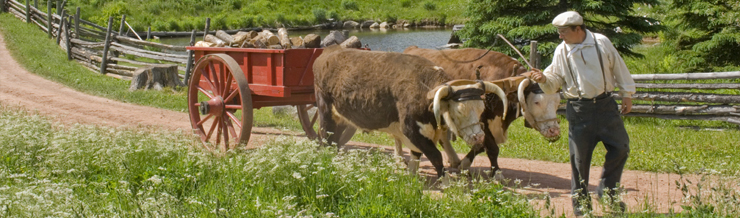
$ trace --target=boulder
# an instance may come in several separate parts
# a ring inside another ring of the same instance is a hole
[[[140,89],[150,90],[148,89],[160,90],[164,87],[170,87],[174,88],[186,85],[180,80],[178,73],[178,66],[174,64],[158,64],[156,65],[151,65],[138,68],[133,74],[129,89],[129,91],[134,91]]]
[[[360,27],[363,28],[367,28],[369,27],[374,23],[376,22],[372,20],[366,20],[368,21],[364,21],[361,25]]]
[[[342,28],[347,29],[355,29],[359,27],[361,25],[357,22],[353,21],[347,21],[343,24]]]
[[[379,28],[380,25],[376,22],[375,22],[370,26],[368,27],[372,29]]]
[[[381,22],[383,23],[379,24],[379,28],[386,29],[392,27],[386,22]]]

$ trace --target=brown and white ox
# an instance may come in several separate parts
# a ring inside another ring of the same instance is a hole
[[[443,50],[423,49],[413,45],[405,49],[404,53],[420,56],[430,60],[444,69],[447,74],[454,79],[476,79],[476,69],[480,70],[480,79],[484,81],[495,81],[509,78],[512,81],[522,80],[515,89],[511,87],[503,87],[509,100],[508,104],[500,98],[490,95],[486,95],[486,108],[480,118],[486,128],[483,146],[473,146],[470,151],[461,162],[452,149],[445,148],[451,167],[455,167],[459,165],[459,169],[464,170],[469,168],[475,156],[485,150],[491,163],[492,173],[500,170],[497,160],[499,152],[499,145],[505,142],[507,138],[507,130],[511,123],[521,115],[525,117],[525,126],[536,130],[547,140],[552,142],[558,140],[560,136],[560,126],[556,114],[560,99],[559,94],[546,94],[540,89],[539,85],[525,78],[513,78],[526,73],[526,68],[517,60],[502,53],[472,48]],[[504,115],[503,111],[507,109],[514,112]],[[442,142],[444,147],[451,146],[448,142]]]
[[[501,88],[489,82],[469,80],[452,81],[451,77],[429,60],[418,56],[396,53],[341,48],[337,46],[332,46],[325,49],[313,64],[315,94],[320,118],[320,143],[334,144],[338,142],[343,131],[347,128],[369,131],[374,130],[388,133],[408,146],[412,154],[409,171],[416,173],[421,155],[425,154],[434,167],[439,177],[444,176],[443,157],[435,145],[441,138],[447,136],[447,128],[455,134],[462,137],[467,143],[473,145],[483,143],[485,132],[480,124],[480,117],[485,108],[482,95],[492,93],[503,98],[505,95]]]

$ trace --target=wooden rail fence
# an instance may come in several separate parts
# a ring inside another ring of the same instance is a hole
[[[7,11],[23,21],[37,25],[66,50],[70,60],[75,60],[91,70],[122,79],[130,79],[136,69],[140,66],[163,63],[177,64],[179,70],[184,71],[185,76],[180,75],[186,81],[193,63],[192,52],[186,51],[185,47],[158,43],[132,38],[122,33],[125,22],[125,16],[121,18],[121,27],[117,32],[111,29],[113,18],[109,19],[108,28],[80,18],[80,9],[76,9],[74,14],[67,13],[63,8],[64,2],[57,1],[56,13],[46,13],[53,10],[51,0],[47,2],[46,12],[39,10],[37,0],[31,6],[29,0],[22,3],[16,0],[0,0],[0,12]],[[633,97],[634,103],[631,113],[625,116],[651,117],[686,120],[718,120],[740,125],[740,94],[714,94],[712,90],[740,90],[740,83],[693,83],[693,81],[714,79],[735,80],[740,79],[740,72],[715,72],[713,73],[652,74],[633,75],[638,91]],[[171,33],[147,31],[146,35],[181,36],[191,35],[191,46],[196,35],[203,35],[207,32],[210,33],[207,20],[205,30],[185,33],[175,32]],[[530,58],[538,67],[539,55],[533,52]],[[564,107],[560,107],[559,113],[564,114]],[[619,95],[615,93],[614,98],[621,99]],[[536,41],[531,45],[536,47]],[[160,52],[165,49],[170,52]],[[670,82],[678,80],[683,82]]]

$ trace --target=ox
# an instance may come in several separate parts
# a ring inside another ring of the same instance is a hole
[[[556,112],[560,99],[559,94],[544,94],[538,84],[530,82],[528,78],[513,78],[525,73],[526,69],[521,63],[505,54],[497,52],[471,48],[463,49],[445,50],[423,49],[416,46],[411,46],[405,49],[404,53],[421,56],[430,60],[444,69],[446,73],[454,79],[476,79],[475,71],[480,70],[480,79],[484,81],[502,81],[507,78],[511,81],[522,81],[511,88],[504,86],[510,100],[508,104],[495,96],[487,95],[486,100],[486,108],[481,117],[485,130],[484,144],[474,146],[461,162],[455,153],[448,152],[449,162],[452,167],[460,166],[461,170],[468,169],[475,156],[485,150],[491,163],[493,174],[500,169],[497,160],[499,152],[499,145],[505,142],[507,138],[507,129],[514,120],[520,116],[519,111],[524,112],[520,115],[525,116],[525,126],[536,130],[549,141],[557,141],[560,136],[560,130],[559,121],[556,116]],[[507,109],[517,111],[504,116],[503,111]],[[450,146],[449,142],[442,142],[444,147]]]
[[[335,45],[324,49],[322,55],[316,59],[313,66],[315,91],[320,122],[320,143],[334,144],[338,142],[343,131],[348,128],[369,131],[374,130],[388,133],[408,146],[413,156],[408,168],[412,173],[416,173],[421,155],[426,155],[441,178],[445,174],[442,155],[434,144],[447,134],[447,128],[470,144],[479,144],[483,142],[484,132],[480,123],[480,117],[485,107],[481,95],[493,93],[503,98],[505,94],[502,89],[490,82],[467,80],[450,81],[450,77],[441,69],[425,58],[406,54],[341,48]]]

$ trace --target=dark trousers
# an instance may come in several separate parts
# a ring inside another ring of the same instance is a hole
[[[612,96],[583,100],[568,100],[566,115],[569,125],[569,140],[570,160],[572,169],[571,194],[579,196],[572,199],[575,213],[581,212],[581,203],[585,203],[584,207],[591,207],[590,197],[588,193],[589,171],[594,149],[599,141],[603,143],[607,151],[599,185],[596,191],[600,199],[603,195],[603,189],[614,190],[620,181],[624,166],[629,154],[629,139],[615,101]],[[608,194],[613,194],[611,190]]]

